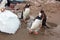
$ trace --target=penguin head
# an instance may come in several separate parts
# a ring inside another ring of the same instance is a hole
[[[26,4],[25,7],[25,8],[29,8],[30,6],[30,4]]]
[[[36,19],[37,19],[41,20],[42,18],[42,13],[39,12],[39,14]]]
[[[39,12],[44,13],[44,11],[42,10]]]
[[[44,11],[44,10],[39,11],[43,14],[41,15],[46,17],[46,15]]]

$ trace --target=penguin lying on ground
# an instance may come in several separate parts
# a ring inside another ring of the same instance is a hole
[[[42,25],[42,19],[41,15],[42,15],[39,11],[39,17],[38,15],[32,24],[31,28],[29,30],[30,33],[34,32],[34,34],[38,34],[38,32]]]

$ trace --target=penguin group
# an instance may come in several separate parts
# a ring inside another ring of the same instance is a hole
[[[19,19],[23,19],[24,23],[28,22],[27,23],[28,27],[26,28],[30,31],[28,32],[31,33],[38,34],[38,31],[42,28],[40,27],[45,28],[49,28],[46,24],[46,19],[47,21],[46,15],[44,11],[45,10],[41,10],[38,14],[39,15],[34,18],[33,16],[29,15],[31,10],[30,7],[31,5],[30,4],[26,4],[26,7],[25,5],[23,12],[22,10],[21,18]],[[27,22],[27,20],[28,20],[28,21]]]
[[[35,18],[34,17],[31,17],[30,13],[31,9],[30,9],[30,6],[32,5],[28,4],[25,5],[24,9],[21,14],[20,16],[22,17],[18,18],[18,16],[9,10],[7,10],[5,9],[5,5],[7,3],[7,0],[3,0],[0,5],[1,5],[1,7],[0,7],[0,30],[1,32],[5,32],[5,33],[13,34],[16,33],[16,32],[18,28],[21,27],[21,21],[20,20],[23,20],[24,23],[27,23],[28,26],[27,28],[29,32],[30,33],[38,34],[38,32],[41,29],[42,26],[46,26],[46,16],[43,10],[42,10],[38,13],[38,16],[36,16]],[[30,28],[29,25],[30,25]],[[4,5],[2,6],[2,5]],[[19,20],[19,19],[21,19]]]

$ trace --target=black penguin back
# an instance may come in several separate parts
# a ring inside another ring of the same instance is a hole
[[[42,20],[42,16],[40,17],[38,16],[34,19],[37,19]]]
[[[41,11],[42,15],[44,18],[45,21],[47,19],[46,16],[46,15],[42,9]]]
[[[6,6],[8,6],[9,8],[10,4],[10,0],[7,0],[7,2]]]

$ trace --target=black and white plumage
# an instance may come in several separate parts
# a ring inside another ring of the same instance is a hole
[[[29,16],[30,10],[30,8],[25,8],[25,11],[23,11],[23,19],[25,19]]]
[[[37,16],[35,20],[32,24],[31,28],[28,30],[34,31],[38,31],[40,28],[42,24],[41,12],[40,14],[39,12],[39,16]]]
[[[30,7],[29,9],[30,5],[28,3],[24,8],[24,10],[20,13],[18,13],[18,18],[23,19],[23,20],[27,19],[28,16],[29,18],[30,11]]]
[[[47,16],[44,11],[45,10],[41,10],[42,16],[43,18],[42,23],[42,27],[45,28],[49,28],[46,24]]]
[[[24,11],[23,12],[23,18],[24,20],[29,16],[30,10],[29,6],[26,6]]]
[[[5,6],[8,6],[9,8],[10,4],[10,0],[7,0],[7,2]]]
[[[24,20],[28,17],[30,12],[30,7],[29,9],[30,5],[28,3],[24,8],[23,15],[22,15]]]
[[[0,5],[0,9],[4,8],[7,2],[7,0],[2,0],[1,4]]]

